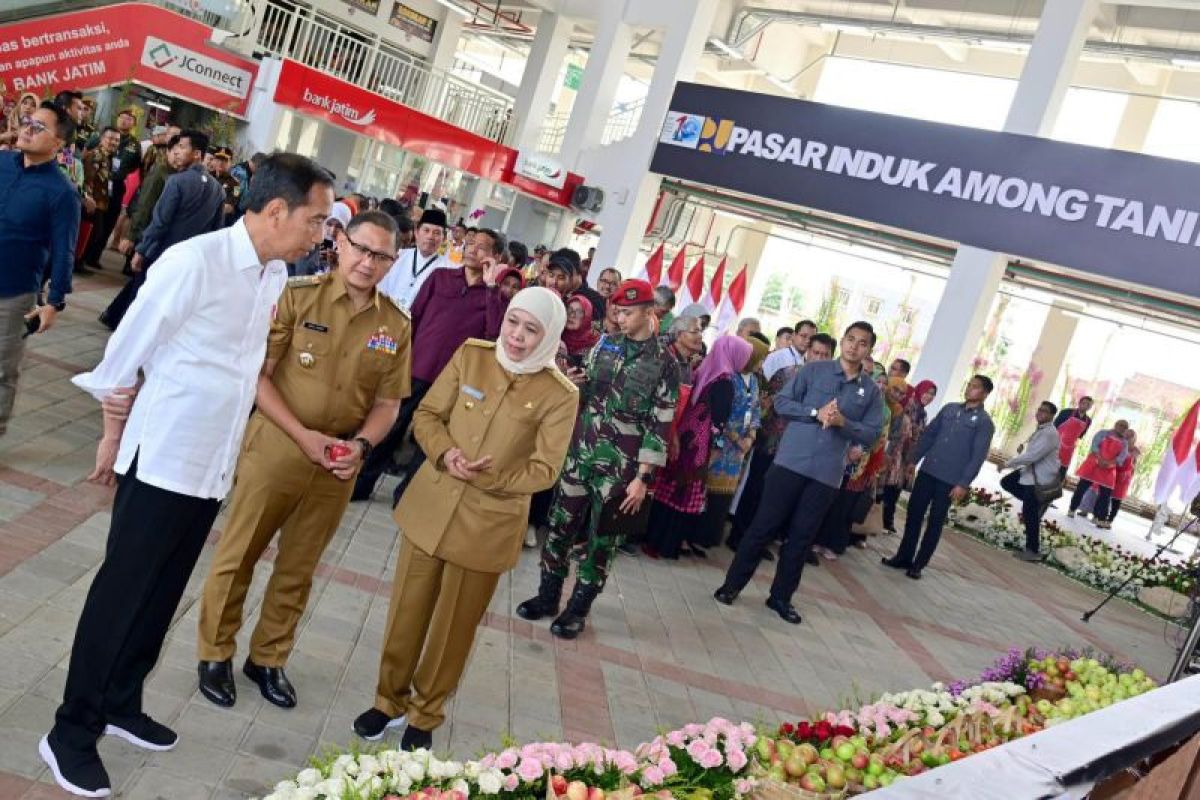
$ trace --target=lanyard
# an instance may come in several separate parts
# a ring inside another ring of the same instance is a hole
[[[414,280],[422,275],[439,257],[436,251],[419,270],[417,267],[417,260],[418,252],[415,248],[414,251],[412,269]]]

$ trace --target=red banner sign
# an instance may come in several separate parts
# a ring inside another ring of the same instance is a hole
[[[197,103],[244,116],[258,64],[209,45],[211,27],[157,6],[140,3],[120,3],[100,8],[45,17],[0,27],[0,94],[13,96],[30,90],[42,97],[64,89],[94,90],[131,81]]]
[[[569,172],[562,187],[556,188],[516,174],[517,151],[369,91],[293,61],[284,60],[274,98],[278,103],[352,131],[409,151],[454,168],[471,173],[493,182],[511,186],[524,193],[563,207],[568,207],[574,189],[583,183],[583,177]]]

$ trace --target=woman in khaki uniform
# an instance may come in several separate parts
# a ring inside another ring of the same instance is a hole
[[[559,296],[544,288],[534,287],[520,291],[508,306],[497,342],[467,339],[430,389],[413,417],[414,436],[428,457],[393,514],[403,535],[394,581],[374,706],[354,720],[355,733],[369,741],[381,738],[387,728],[409,723],[401,741],[404,750],[431,746],[432,731],[444,721],[443,705],[459,684],[479,624],[501,576],[518,563],[531,495],[554,485],[565,458],[575,421],[579,393],[553,363],[567,314]]]

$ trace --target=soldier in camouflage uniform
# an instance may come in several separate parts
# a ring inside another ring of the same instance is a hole
[[[223,188],[226,197],[223,206],[224,219],[223,227],[232,224],[239,203],[241,192],[241,185],[229,170],[233,152],[227,147],[217,147],[212,149],[212,175]]]
[[[654,333],[656,328],[652,321],[653,290],[646,281],[632,280],[623,283],[608,301],[617,307],[622,335],[604,336],[588,356],[580,401],[581,412],[549,515],[550,533],[541,553],[541,581],[538,595],[518,605],[517,614],[530,621],[557,614],[571,559],[577,561],[577,582],[566,608],[551,625],[553,635],[573,640],[583,629],[592,603],[603,588],[620,537],[598,530],[605,503],[621,501],[620,512],[634,515],[644,501],[655,468],[666,463],[666,438],[674,415],[679,385],[678,364],[667,355]]]

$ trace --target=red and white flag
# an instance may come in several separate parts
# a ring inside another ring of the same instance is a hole
[[[694,303],[702,302],[705,290],[704,283],[704,259],[703,254],[688,273],[687,278],[677,295],[677,300],[674,312],[678,313]]]
[[[663,270],[664,256],[664,245],[660,243],[657,249],[654,251],[638,273],[633,276],[635,278],[643,278],[647,280],[653,288],[658,285]]]
[[[710,312],[714,311],[718,306],[724,293],[724,278],[727,261],[727,257],[723,257],[709,285],[708,291],[704,298],[700,301],[708,308]]]
[[[667,286],[674,292],[679,290],[684,281],[685,261],[685,256],[686,246],[681,246],[677,252],[663,278],[657,285],[663,285]]]
[[[717,315],[714,327],[718,334],[724,333],[736,323],[744,305],[746,289],[747,270],[745,265],[731,283],[727,292],[717,308]]]
[[[1188,505],[1200,490],[1200,448],[1195,441],[1198,419],[1200,415],[1200,399],[1191,406],[1179,427],[1172,436],[1170,447],[1165,451],[1156,481],[1154,496],[1157,503],[1162,504],[1168,502],[1178,489],[1184,505]]]

